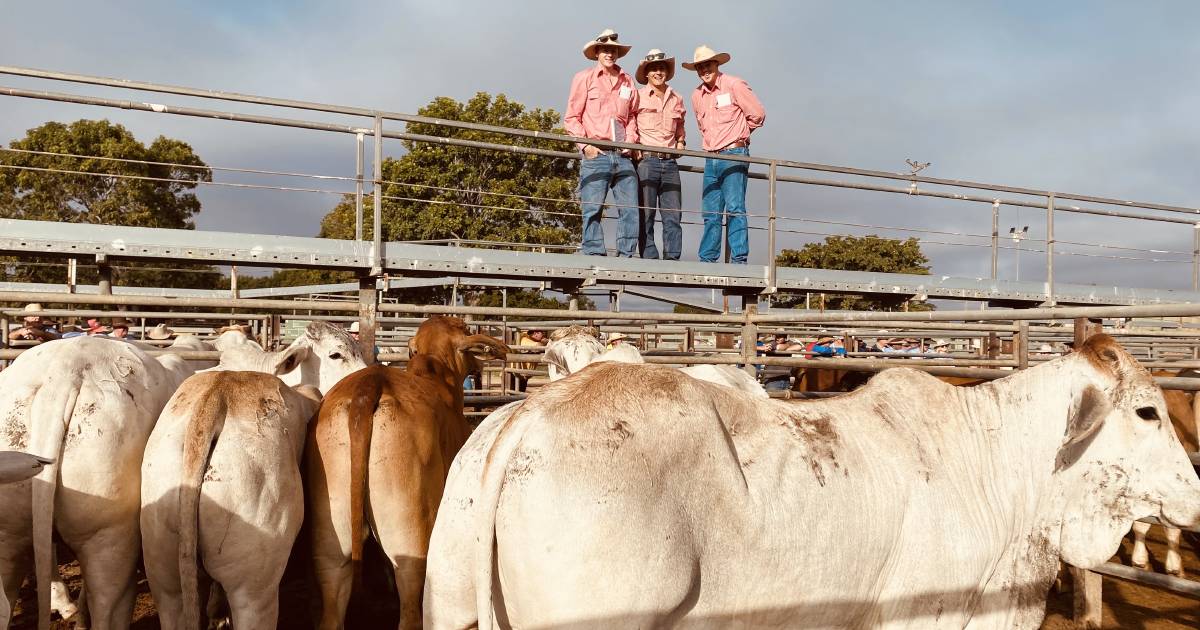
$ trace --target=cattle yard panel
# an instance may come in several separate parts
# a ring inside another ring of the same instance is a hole
[[[568,264],[529,265],[529,257],[514,265],[485,253],[485,265],[457,269],[465,275],[514,276],[689,286],[724,286],[772,293],[778,288],[815,292],[856,293],[1040,303],[1136,303],[1170,301],[1199,301],[1194,270],[1193,293],[1061,285],[1054,280],[1054,213],[1069,212],[1174,223],[1196,227],[1195,219],[1131,213],[1129,207],[1196,216],[1200,209],[918,175],[916,171],[905,174],[749,156],[732,156],[736,160],[768,168],[766,173],[752,172],[751,178],[768,180],[768,236],[773,250],[776,230],[775,193],[777,181],[939,198],[990,204],[994,218],[1000,205],[1046,209],[1046,283],[1011,283],[997,279],[965,279],[855,274],[814,270],[777,269],[773,257],[750,277],[739,280],[740,271],[708,265],[701,281],[676,263],[659,270],[617,269],[579,270]],[[579,138],[550,133],[434,119],[394,112],[81,75],[3,66],[0,73],[51,81],[59,81],[307,111],[340,114],[370,121],[373,126],[345,125],[170,106],[162,104],[0,87],[0,94],[64,102],[352,134],[359,140],[368,132],[375,136],[374,225],[380,221],[382,140],[388,138],[490,149],[565,159],[577,159],[576,153],[387,131],[382,128],[384,121],[430,124],[454,129],[491,132],[508,137],[557,141],[570,148]],[[430,274],[438,270],[455,271],[456,262],[439,259],[445,252],[418,251],[419,256],[387,257],[388,250],[407,252],[409,245],[381,242],[381,231],[376,228],[372,242],[352,241],[361,245],[358,259],[328,260],[310,256],[284,260],[284,265],[314,266],[351,264],[361,272],[376,276],[390,269],[411,274]],[[777,175],[778,167],[905,183],[904,187]],[[25,250],[9,242],[22,253],[79,254],[65,242],[42,242],[43,247]],[[355,201],[361,200],[362,146],[356,143]],[[146,251],[130,253],[125,247],[105,254],[119,257],[152,256],[154,247],[142,247]],[[1063,200],[1119,206],[1123,210],[1107,210],[1070,205]],[[261,251],[239,254],[253,264],[268,264]],[[952,187],[986,194],[924,190],[921,185]],[[645,149],[640,145],[597,141],[599,145],[616,148]],[[667,149],[672,154],[703,158],[708,154],[698,151]],[[1200,268],[1200,248],[1193,248],[1193,269]],[[999,199],[994,193],[1019,195],[1033,199]],[[993,221],[993,259],[999,246]],[[208,250],[208,260],[216,261],[222,254]],[[684,165],[682,171],[700,170]],[[558,277],[554,270],[569,270]]]

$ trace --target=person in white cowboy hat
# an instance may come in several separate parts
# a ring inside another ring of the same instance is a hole
[[[623,343],[629,343],[629,337],[623,333],[615,332],[608,335],[607,340],[606,349],[610,350]]]
[[[13,331],[10,335],[11,340],[32,340],[42,342],[61,338],[54,324],[44,319],[41,314],[44,309],[40,303],[29,303],[21,311],[23,322],[23,326]]]
[[[750,134],[765,123],[765,109],[747,83],[740,78],[720,72],[717,68],[732,59],[728,53],[715,51],[705,44],[694,50],[693,62],[682,64],[685,69],[696,71],[702,83],[692,93],[691,100],[703,141],[703,150],[723,155],[749,155]],[[749,163],[709,157],[706,161],[703,183],[702,206],[704,225],[699,251],[700,260],[708,262],[716,262],[722,251],[722,218],[728,216],[728,237],[731,263],[746,264],[749,251],[745,199]]]
[[[639,244],[642,258],[660,258],[659,251],[655,244],[654,227],[656,213],[661,217],[663,249],[661,258],[668,260],[680,260],[682,246],[681,211],[681,186],[676,156],[669,153],[642,151],[638,157],[637,171],[640,189],[642,232]],[[682,149],[686,146],[684,122],[686,112],[682,96],[667,85],[675,74],[675,59],[658,49],[651,49],[639,63],[635,73],[636,80],[645,86],[639,90],[639,103],[636,116],[641,143],[645,145]]]
[[[148,331],[146,333],[146,339],[151,340],[161,341],[169,339],[176,333],[164,323],[159,323]]]
[[[584,57],[597,62],[594,66],[577,73],[572,80],[564,120],[564,127],[569,134],[585,138],[619,142],[638,143],[640,139],[636,116],[639,97],[632,78],[616,64],[616,60],[628,53],[632,47],[618,42],[618,34],[611,29],[607,29],[583,46]],[[604,149],[588,143],[579,143],[582,154],[579,190],[583,227],[582,254],[606,256],[604,235],[601,223],[603,216],[602,207],[610,189],[618,214],[617,255],[627,257],[637,256],[640,227],[637,203],[637,177],[629,150]]]

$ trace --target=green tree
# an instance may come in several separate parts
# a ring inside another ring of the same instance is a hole
[[[198,183],[211,181],[211,171],[186,142],[159,135],[148,147],[124,127],[106,120],[79,120],[70,124],[49,122],[28,131],[25,137],[10,143],[10,151],[0,151],[0,217],[31,220],[184,229],[194,229],[194,218],[202,206],[193,192]],[[114,266],[113,280],[116,284],[212,288],[222,285],[222,276],[209,266],[169,264],[186,272],[162,271],[163,264],[120,263]],[[60,260],[41,258],[7,259],[0,266],[0,280],[65,283],[67,266]],[[78,277],[80,283],[95,283],[97,276],[94,266],[82,265]]]
[[[577,166],[572,160],[428,142],[404,141],[405,155],[385,159],[381,168],[384,182],[381,221],[384,241],[457,239],[547,245],[577,244],[582,226],[575,196]],[[465,103],[440,96],[418,111],[420,115],[441,119],[558,133],[559,114],[553,110],[530,109],[503,96],[480,92]],[[410,123],[408,133],[534,148],[563,150],[562,143],[426,124]],[[321,221],[320,238],[354,239],[355,197],[346,195]],[[278,286],[353,281],[349,274],[323,271],[283,271],[254,283],[266,286]],[[438,287],[389,293],[407,302],[426,303],[445,302],[451,290]],[[565,308],[565,303],[530,291],[509,291],[509,304]],[[468,293],[464,299],[471,304],[499,306],[502,294],[496,290]],[[373,239],[371,212],[373,195],[365,195],[363,238]]]
[[[929,260],[922,252],[917,238],[902,240],[881,238],[874,234],[863,237],[849,236],[828,236],[823,243],[808,243],[798,250],[785,248],[777,255],[776,263],[780,266],[855,271],[868,271],[926,275],[930,273]],[[831,296],[824,301],[827,308],[841,310],[866,310],[889,311],[904,307],[905,297],[868,297],[847,294]],[[788,308],[805,304],[804,293],[786,292],[773,299],[776,306]],[[933,306],[923,301],[908,301],[908,310],[932,310]]]

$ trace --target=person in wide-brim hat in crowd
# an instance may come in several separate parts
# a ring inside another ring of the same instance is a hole
[[[128,336],[130,325],[127,319],[117,317],[119,318],[113,318],[112,322],[111,331],[109,335],[114,338],[124,339]]]
[[[607,28],[583,46],[583,56],[597,64],[577,73],[572,80],[562,125],[569,134],[582,138],[619,142],[638,143],[640,139],[636,115],[640,98],[632,79],[615,61],[626,55],[632,47],[619,42],[619,34]],[[601,223],[603,216],[602,204],[611,190],[612,202],[618,213],[617,256],[632,257],[639,255],[640,215],[637,206],[637,177],[630,150],[602,148],[582,141],[578,145],[582,153],[579,172],[579,195],[583,226],[581,254],[602,256],[607,254],[603,229]]]
[[[676,155],[663,152],[643,151],[636,154],[639,185],[642,227],[639,246],[642,258],[660,258],[660,253],[655,243],[654,226],[656,214],[662,219],[662,258],[666,260],[680,260],[682,246],[681,210],[682,200],[681,184]],[[686,135],[684,123],[686,112],[682,96],[667,85],[675,73],[675,58],[658,49],[652,49],[639,62],[635,75],[637,81],[646,87],[640,88],[636,118],[641,144],[659,147],[681,149],[686,147]]]
[[[681,64],[686,70],[695,70],[702,83],[692,92],[691,100],[703,141],[702,149],[721,155],[749,156],[750,134],[765,123],[765,108],[746,82],[738,77],[721,72],[718,68],[732,60],[729,53],[716,51],[706,44],[695,48],[692,61]],[[723,226],[726,222],[731,263],[746,264],[749,253],[745,200],[749,163],[715,157],[706,159],[703,183],[702,209],[704,224],[699,253],[701,261],[716,262],[721,253]]]
[[[29,303],[21,310],[23,325],[10,333],[10,340],[29,340],[41,342],[58,339],[60,335],[54,324],[44,319],[42,315],[43,309],[41,303]]]

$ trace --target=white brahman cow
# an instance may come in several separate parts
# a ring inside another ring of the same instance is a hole
[[[320,403],[320,392],[304,384],[293,389],[271,374],[237,371],[217,371],[198,374],[184,382],[164,410],[148,442],[142,469],[142,509],[140,518],[146,571],[163,629],[199,629],[203,601],[200,571],[220,585],[229,602],[234,628],[275,628],[278,617],[278,586],[305,513],[300,464],[308,423]]]
[[[288,386],[305,385],[315,387],[324,395],[343,377],[366,366],[357,342],[342,328],[325,322],[315,321],[307,325],[305,331],[286,348],[280,351],[268,352],[252,341],[238,341],[234,332],[223,332],[221,339],[231,334],[233,340],[222,342],[221,363],[213,370],[232,371],[251,371],[278,375]]]
[[[130,625],[135,591],[134,574],[140,550],[138,521],[141,461],[144,447],[158,414],[178,385],[198,367],[170,352],[153,358],[132,343],[100,337],[82,337],[48,342],[28,350],[0,375],[0,447],[23,450],[54,460],[31,480],[0,487],[0,578],[11,602],[29,568],[32,546],[38,593],[39,628],[48,628],[51,605],[51,578],[57,574],[51,536],[55,530],[78,557],[86,584],[86,600],[94,629],[124,628]],[[185,350],[211,349],[191,336],[178,339],[170,349]]]
[[[606,350],[596,337],[596,328],[572,326],[555,330],[552,334],[542,359],[549,365],[550,381],[555,382],[595,362],[606,361],[625,363],[645,363],[644,358],[636,347],[630,344],[621,344]],[[681,372],[695,378],[731,387],[762,398],[769,397],[760,384],[747,373],[731,365],[700,364],[679,368]]]
[[[1037,628],[1043,618],[1046,594],[1062,561],[1087,569],[1110,559],[1133,520],[1153,515],[1176,527],[1200,523],[1200,482],[1169,425],[1161,392],[1144,369],[1107,335],[1090,338],[1078,352],[975,388],[955,388],[919,371],[901,368],[884,371],[857,391],[835,399],[785,404],[751,397],[656,366],[598,363],[507,408],[484,460],[483,486],[467,497],[446,493],[431,544],[425,603],[425,628],[505,627],[1008,628]],[[466,589],[447,565],[464,566],[475,575]]]
[[[200,610],[199,562],[228,598],[235,627],[274,627],[277,618],[278,585],[304,514],[304,499],[299,464],[308,424],[325,392],[346,376],[366,366],[358,346],[344,329],[314,321],[286,350],[266,353],[254,342],[222,343],[221,365],[185,381],[168,404],[148,442],[142,467],[141,520],[147,574],[165,628],[199,628]]]

